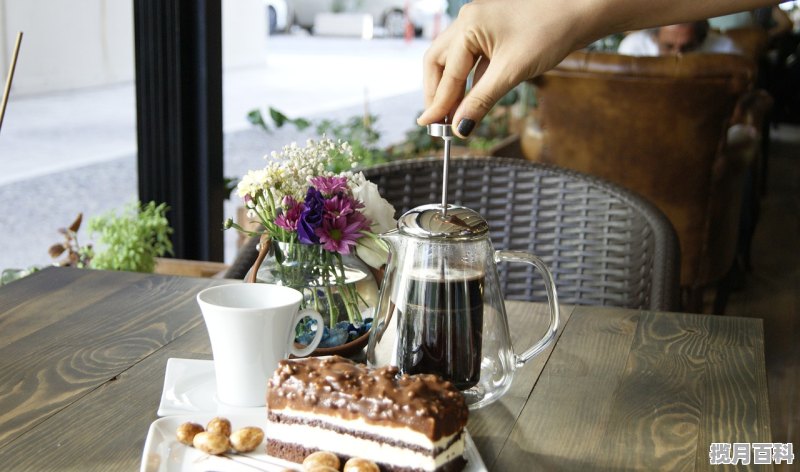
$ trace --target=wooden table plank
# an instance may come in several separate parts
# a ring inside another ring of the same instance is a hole
[[[702,427],[700,418],[705,400],[706,382],[706,369],[709,341],[708,317],[693,315],[664,316],[656,313],[642,313],[624,372],[614,393],[605,439],[595,453],[603,467],[619,467],[630,470],[692,470],[695,465],[698,433]]]
[[[764,380],[763,349],[759,347],[760,326],[747,325],[746,320],[729,320],[700,315],[662,314],[624,310],[577,307],[516,425],[494,469],[513,470],[525,466],[544,469],[643,470],[692,470],[701,466],[701,457],[708,463],[708,445],[701,432],[709,428],[715,431],[762,431],[767,424],[766,434],[758,437],[769,440]],[[717,357],[723,351],[736,352],[738,357]],[[724,365],[725,373],[719,376],[713,370]],[[761,361],[753,356],[760,349]]]
[[[503,448],[548,359],[556,342],[515,372],[513,382],[507,393],[496,402],[479,410],[471,412],[468,429],[484,462],[490,469]],[[531,304],[507,301],[506,306],[510,323],[512,342],[517,353],[529,347],[545,333],[549,324],[549,313],[546,304]],[[575,306],[560,305],[560,324],[556,339],[561,336]]]
[[[118,283],[115,278],[109,278],[105,271],[77,271],[73,269],[48,268],[4,287],[0,301],[0,349],[45,327],[58,322],[69,315],[81,311],[101,298],[126,288]],[[146,278],[145,274],[130,274],[130,280]],[[41,296],[43,287],[47,288],[48,293],[46,297]],[[95,297],[79,296],[86,293],[93,293]]]
[[[614,395],[612,414],[604,441],[594,454],[601,466],[634,470],[701,470],[710,468],[708,454],[710,442],[736,442],[769,441],[769,431],[764,435],[757,435],[767,410],[757,397],[759,372],[754,352],[762,347],[754,347],[754,341],[762,335],[760,323],[754,320],[686,314],[665,315],[657,313],[642,313],[623,377]],[[722,433],[727,431],[738,433],[740,438],[714,438],[713,432]],[[762,358],[760,372],[762,381],[766,378]],[[760,466],[758,470],[770,470],[769,466]]]
[[[771,443],[772,439],[763,340],[763,323],[761,319],[726,317],[719,323],[729,332],[748,332],[754,334],[740,345],[717,344],[710,348],[709,361],[706,365],[706,388],[701,421],[701,429],[697,438],[697,455],[695,463],[695,470],[717,470],[718,466],[709,465],[709,448],[711,443]],[[738,466],[736,470],[773,470],[773,465]]]
[[[598,450],[606,432],[606,424],[611,414],[611,397],[621,377],[639,318],[639,312],[606,308],[587,309],[576,306],[533,392],[492,470],[504,471],[519,470],[592,470],[596,468],[588,452]]]
[[[35,274],[31,277],[47,276],[50,283],[51,273],[57,273],[57,278],[73,282],[82,289],[71,297],[79,308],[64,310],[56,314],[39,311],[40,304],[51,298],[60,298],[72,285],[68,283],[63,289],[40,296],[40,302],[25,305],[31,318],[53,317],[52,324],[40,323],[41,328],[5,345],[0,351],[0,423],[5,424],[0,434],[0,447],[16,437],[120,374],[134,364],[202,323],[194,296],[198,289],[221,283],[220,281],[135,274],[115,275],[117,290],[106,290],[101,282],[97,292],[81,283],[85,277],[95,282],[97,273],[80,269],[54,268]],[[5,326],[9,334],[0,334],[0,339],[14,336],[15,324]],[[15,312],[15,316],[23,324],[24,312]],[[93,300],[90,305],[83,305],[82,299]]]
[[[131,471],[138,470],[149,425],[155,420],[163,385],[167,359],[171,357],[211,359],[211,354],[205,326],[201,323],[171,344],[159,350],[77,401],[72,405],[47,418],[36,428],[28,431],[0,450],[0,462],[5,470],[30,470]]]

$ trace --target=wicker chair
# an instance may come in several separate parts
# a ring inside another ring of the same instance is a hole
[[[671,225],[659,210],[641,198],[612,184],[580,173],[517,159],[466,157],[452,159],[449,174],[450,201],[477,210],[489,222],[491,239],[496,249],[525,250],[540,256],[550,268],[556,282],[560,301],[569,304],[603,305],[664,311],[678,309],[679,252],[677,238]],[[378,185],[382,196],[394,205],[399,215],[419,205],[441,201],[441,159],[425,158],[383,164],[364,170],[365,176]],[[543,286],[533,270],[523,265],[499,266],[502,292],[510,299],[538,301],[546,299]],[[242,278],[255,258],[255,237],[246,244],[226,277]]]
[[[596,178],[551,166],[514,159],[468,157],[452,159],[449,172],[449,201],[475,210],[488,220],[492,243],[496,249],[523,250],[540,256],[554,274],[560,302],[587,305],[605,305],[656,310],[675,310],[679,301],[678,281],[680,269],[678,241],[671,224],[661,212],[645,200],[619,187]],[[399,215],[421,204],[441,201],[442,162],[438,158],[426,158],[384,164],[364,170],[364,175],[379,186],[382,196],[394,205]],[[545,301],[544,286],[531,268],[520,264],[499,267],[502,291],[508,299]]]

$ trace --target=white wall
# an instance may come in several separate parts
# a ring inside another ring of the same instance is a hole
[[[4,83],[17,31],[23,31],[24,35],[15,74],[13,92],[15,96],[121,83],[134,81],[133,20],[133,0],[0,0],[0,64]],[[222,0],[223,20],[223,59],[225,68],[263,63],[266,51],[267,29],[265,8],[261,0]]]
[[[245,66],[264,64],[266,58],[268,31],[266,8],[262,0],[222,0],[223,30],[223,65],[224,69]]]
[[[14,80],[15,94],[35,93],[107,84],[133,80],[133,47],[132,2],[115,0],[0,0],[3,4],[2,32],[4,50],[3,67],[6,71],[17,31],[22,30],[24,34]]]

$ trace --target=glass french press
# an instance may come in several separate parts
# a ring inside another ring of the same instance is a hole
[[[463,393],[470,408],[475,409],[497,400],[510,387],[514,371],[542,351],[554,340],[559,320],[558,300],[551,273],[539,258],[529,253],[516,251],[494,251],[490,241],[488,224],[478,213],[468,208],[447,204],[447,185],[451,131],[450,124],[429,125],[429,134],[443,138],[445,143],[442,203],[425,205],[412,209],[400,217],[396,229],[380,236],[390,247],[390,256],[381,290],[367,349],[367,362],[371,367],[394,365],[403,373],[435,373],[450,381]],[[541,339],[519,355],[514,352],[496,266],[497,262],[526,263],[535,267],[543,275],[549,305],[550,323],[547,331]]]

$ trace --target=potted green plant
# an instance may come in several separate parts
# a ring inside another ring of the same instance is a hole
[[[151,202],[143,205],[136,201],[119,213],[112,211],[90,220],[88,228],[92,236],[98,235],[99,246],[88,246],[90,264],[84,263],[93,269],[120,270],[187,276],[204,277],[216,276],[228,267],[224,263],[171,258],[163,257],[173,253],[170,237],[172,230],[166,215],[169,209],[167,204]]]
[[[99,234],[100,250],[92,244],[81,245],[77,237],[83,221],[83,213],[79,214],[70,226],[58,230],[64,237],[64,241],[51,246],[48,251],[53,259],[62,258],[56,265],[109,270],[121,270],[141,272],[153,272],[156,265],[156,258],[172,252],[172,246],[169,236],[172,230],[166,217],[167,206],[164,204],[156,205],[154,201],[145,205],[135,202],[126,207],[120,215],[113,210],[90,220],[88,224],[91,235]]]
[[[137,202],[126,207],[121,213],[117,214],[114,210],[90,220],[88,229],[93,234],[99,234],[100,251],[90,246],[91,267],[96,269],[133,271],[138,272],[153,272],[156,266],[157,258],[172,253],[172,244],[170,238],[172,231],[165,213],[169,210],[166,204],[151,202],[143,205]]]

